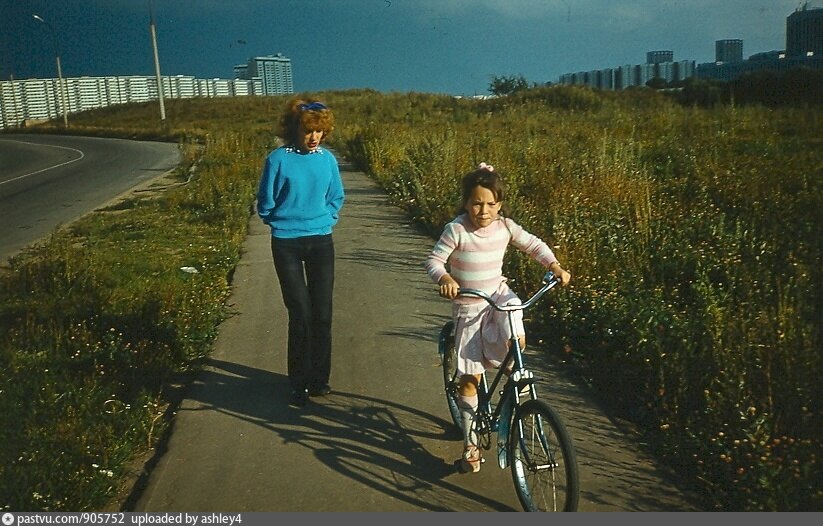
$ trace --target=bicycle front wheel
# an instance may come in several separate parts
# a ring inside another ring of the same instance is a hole
[[[576,511],[579,493],[579,484],[576,457],[570,437],[557,414],[548,404],[541,400],[528,400],[518,407],[512,424],[509,451],[509,463],[511,467],[515,488],[522,506],[527,511]]]
[[[453,422],[458,432],[462,435],[462,418],[458,404],[458,386],[459,380],[457,376],[457,355],[454,343],[453,326],[453,322],[447,322],[441,330],[439,337],[439,351],[441,355],[444,384],[447,405]]]

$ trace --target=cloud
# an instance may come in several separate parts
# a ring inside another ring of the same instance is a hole
[[[461,13],[484,11],[491,12],[511,18],[522,19],[540,19],[552,16],[565,15],[575,0],[436,0],[418,0],[414,4],[427,12],[437,12],[447,15],[457,15]]]
[[[757,19],[783,19],[799,5],[800,0],[728,0],[721,2],[713,0],[495,0],[415,0],[414,7],[422,11],[454,15],[475,13],[482,10],[509,18],[548,20],[598,25],[604,28],[613,27],[632,27],[639,24],[665,21],[689,23],[697,23],[702,20],[718,24],[722,22],[734,24],[755,25]],[[393,0],[399,5],[403,0]]]

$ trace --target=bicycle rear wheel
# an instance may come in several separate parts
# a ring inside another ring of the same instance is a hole
[[[457,404],[458,396],[457,355],[454,343],[453,326],[452,321],[446,323],[440,331],[439,340],[439,349],[442,359],[442,365],[444,384],[447,404],[452,420],[455,425],[458,432],[462,435],[462,418]]]
[[[576,511],[579,493],[579,484],[576,457],[570,437],[556,412],[543,400],[528,400],[518,407],[512,424],[509,451],[509,463],[511,467],[515,488],[522,506],[527,511]]]

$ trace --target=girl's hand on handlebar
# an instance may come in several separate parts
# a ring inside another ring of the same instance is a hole
[[[555,262],[548,269],[557,277],[559,281],[561,286],[566,286],[570,283],[571,279],[571,274],[567,271],[562,268],[559,263]]]
[[[460,289],[459,285],[450,275],[446,274],[439,281],[439,292],[440,296],[449,299],[454,299],[458,294]]]

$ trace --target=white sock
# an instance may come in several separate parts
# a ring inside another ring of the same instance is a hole
[[[464,438],[464,446],[472,445],[477,447],[478,443],[477,436],[474,430],[474,420],[478,404],[478,396],[476,394],[472,396],[467,396],[459,395],[457,403],[462,419]]]

